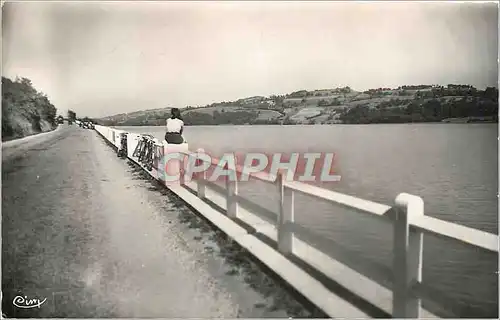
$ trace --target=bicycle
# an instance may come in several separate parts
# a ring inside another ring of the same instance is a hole
[[[144,160],[147,153],[148,145],[149,139],[150,141],[151,136],[147,135],[143,136],[142,137],[142,143],[141,150],[138,157],[138,161],[142,164]]]
[[[145,152],[146,142],[149,140],[147,139],[153,136],[147,135],[143,135],[140,140],[133,153],[133,157],[137,157],[139,162],[141,162],[143,157],[144,157]]]
[[[143,135],[140,140],[133,153],[133,156],[138,158],[138,162],[144,166],[148,171],[152,170],[154,163],[154,152],[155,144],[154,137],[150,135]]]
[[[120,136],[120,142],[121,146],[117,153],[118,157],[122,158],[126,158],[128,154],[127,145],[127,133],[121,133]]]
[[[138,157],[140,154],[142,149],[143,141],[141,138],[136,146],[132,154],[132,157]]]
[[[149,172],[150,170],[151,172],[153,165],[154,141],[152,140],[150,140],[146,142],[146,152],[145,156],[143,160],[143,164]]]

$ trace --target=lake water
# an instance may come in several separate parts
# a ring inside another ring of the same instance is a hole
[[[201,147],[215,156],[229,151],[298,152],[335,152],[337,161],[335,169],[343,177],[340,182],[330,183],[322,187],[385,204],[392,205],[396,196],[403,191],[420,196],[425,200],[425,214],[435,217],[492,233],[498,234],[498,124],[391,124],[387,125],[280,126],[197,126],[184,128],[191,150]],[[452,306],[447,306],[456,316],[498,318],[498,256],[452,242],[425,235],[424,246],[423,283],[438,295],[428,300],[453,301]],[[307,227],[329,241],[315,243],[341,261],[348,256],[360,258],[360,265],[391,267],[392,230],[388,224],[327,203],[322,203],[305,196],[297,196],[296,219],[300,225]],[[277,195],[274,187],[261,182],[240,183],[240,193],[244,197],[257,202],[264,207],[277,212]],[[119,127],[130,132],[148,133],[163,140],[164,127]]]

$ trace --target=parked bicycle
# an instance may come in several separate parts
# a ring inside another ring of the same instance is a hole
[[[142,135],[132,155],[133,157],[137,157],[140,160],[143,156],[145,149],[147,139],[148,141],[148,136],[144,135]]]
[[[155,145],[154,137],[150,135],[143,135],[140,140],[136,148],[133,153],[133,156],[138,158],[138,162],[142,164],[148,171],[151,171],[154,163]]]
[[[143,144],[143,139],[141,138],[135,148],[132,154],[132,157],[139,157],[140,154],[142,150]]]
[[[120,144],[121,146],[117,153],[118,157],[122,158],[126,158],[128,154],[127,145],[127,133],[121,133],[120,136]]]

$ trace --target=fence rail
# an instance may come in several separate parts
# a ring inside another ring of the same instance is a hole
[[[397,196],[392,207],[299,182],[285,180],[286,172],[280,170],[277,175],[262,172],[254,173],[249,173],[250,176],[264,182],[275,184],[279,195],[279,212],[276,226],[278,235],[277,240],[279,250],[285,254],[294,253],[294,229],[294,221],[295,193],[311,196],[352,210],[361,213],[371,215],[393,224],[393,271],[392,316],[397,317],[408,317],[417,318],[421,316],[421,299],[415,289],[422,285],[422,273],[423,235],[426,233],[460,242],[487,251],[498,253],[499,245],[499,236],[489,233],[431,217],[425,215],[423,198],[403,192]],[[234,218],[238,217],[237,179],[228,179],[226,191],[227,215]],[[195,152],[185,152],[186,156],[193,157],[198,161],[203,161],[203,157],[197,155],[203,153],[204,149],[200,149]],[[236,166],[235,171],[242,173],[245,168],[241,166]],[[220,160],[212,158],[212,164],[217,165],[221,164]],[[200,189],[206,182],[198,181]],[[192,160],[182,166],[188,168]],[[427,315],[431,314],[424,311]]]
[[[395,220],[391,217],[390,212],[394,207],[340,193],[304,183],[295,181],[288,181],[284,179],[286,172],[281,171],[276,175],[264,172],[251,172],[247,167],[245,172],[253,178],[269,183],[275,183],[282,181],[283,188],[291,189],[295,192],[333,203],[353,210],[362,213],[384,217],[386,217],[390,220]],[[499,237],[493,234],[472,228],[416,213],[418,214],[410,214],[409,227],[418,231],[424,232],[438,236],[451,239],[476,247],[489,251],[498,253],[499,249]],[[395,205],[420,209],[416,212],[420,211],[424,212],[423,201],[420,197],[404,193],[402,193],[395,199]],[[199,161],[203,161],[203,157],[198,156],[199,153],[204,153],[204,149],[200,149],[195,152],[182,152],[187,156]],[[218,159],[211,156],[211,164],[219,166],[222,162]],[[237,164],[235,171],[241,174],[246,169],[242,166]],[[185,163],[184,167],[189,170],[189,165]]]
[[[295,255],[334,280],[344,284],[347,288],[395,317],[412,318],[437,316],[422,308],[421,294],[422,290],[422,271],[423,235],[429,234],[463,243],[478,249],[498,254],[499,237],[493,234],[438,219],[425,215],[424,202],[420,197],[402,192],[397,196],[392,207],[299,182],[285,181],[286,172],[280,171],[275,175],[262,172],[252,173],[247,167],[245,172],[253,178],[275,185],[278,195],[279,212],[275,217],[271,212],[263,212],[265,217],[263,221],[273,228],[262,228],[266,234],[277,242],[278,249],[281,253]],[[361,274],[341,264],[314,247],[298,239],[295,234],[302,228],[295,224],[295,194],[303,194],[391,223],[393,228],[392,260],[392,290],[388,290],[372,281],[373,275]],[[181,171],[181,184],[186,187],[195,183],[194,189],[199,198],[205,199],[210,188],[218,192],[219,196],[212,195],[226,211],[228,217],[233,218],[250,219],[252,213],[244,209],[242,205],[250,206],[247,200],[238,195],[238,179],[227,179],[225,190],[207,180],[206,172],[199,174],[191,182],[185,178],[186,172],[192,177],[194,165],[199,166],[204,160],[202,148],[194,152],[186,150],[177,151],[185,155],[179,159]],[[211,165],[221,165],[218,159],[212,158]],[[237,165],[235,171],[241,174],[245,168]],[[110,139],[114,138],[113,134],[104,132]],[[371,286],[372,290],[364,290],[363,286]]]

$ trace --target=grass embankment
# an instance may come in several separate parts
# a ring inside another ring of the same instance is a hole
[[[2,141],[6,141],[53,130],[57,127],[56,120],[57,109],[51,103],[45,94],[36,90],[29,79],[23,78],[13,81],[2,76]]]

